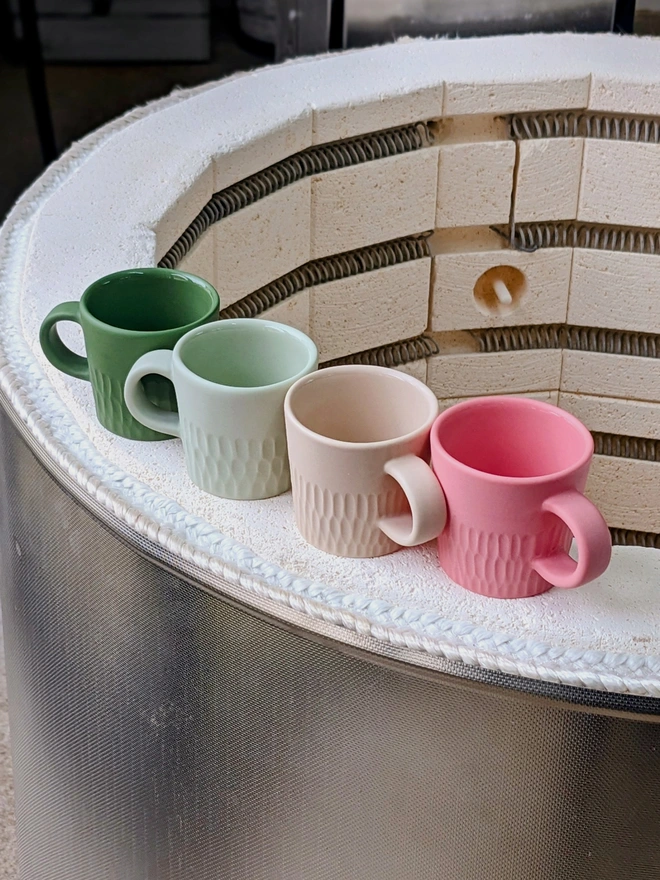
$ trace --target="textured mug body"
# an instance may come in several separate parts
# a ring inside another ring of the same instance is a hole
[[[474,592],[498,598],[523,598],[543,593],[553,586],[576,587],[602,574],[609,562],[612,541],[602,516],[583,495],[593,451],[593,441],[587,429],[574,417],[552,405],[525,399],[494,397],[471,400],[450,408],[438,417],[431,434],[433,468],[444,491],[448,510],[447,524],[438,538],[438,555],[441,566],[454,581]],[[579,567],[567,555],[574,534],[580,556]]]
[[[384,470],[391,459],[408,455],[428,457],[428,436],[420,436],[376,450],[350,450],[315,444],[293,428],[289,428],[288,436],[291,464],[291,476],[295,518],[299,530],[306,541],[319,549],[336,556],[362,558],[382,556],[400,549],[400,545],[383,532],[379,525],[381,519],[403,515],[409,509],[406,497],[399,483]]]
[[[130,372],[124,389],[127,406],[134,416],[151,427],[181,437],[188,475],[199,488],[216,496],[237,500],[258,500],[278,495],[291,488],[284,418],[284,401],[287,391],[297,379],[317,369],[317,349],[311,339],[296,329],[274,322],[256,319],[222,320],[192,331],[178,342],[173,352],[163,351],[151,352],[139,360]],[[148,402],[139,382],[149,372],[172,379],[178,404],[178,414],[162,412]]]
[[[81,309],[80,319],[89,367],[89,374],[97,417],[101,425],[113,433],[128,439],[146,441],[169,439],[169,435],[153,431],[136,421],[125,406],[123,388],[127,375],[136,360],[144,354],[154,349],[172,348],[187,328],[178,328],[171,330],[146,334],[135,334],[119,340],[116,328],[99,326],[98,322],[90,320],[89,314]],[[176,411],[176,399],[172,383],[163,378],[151,375],[143,379],[146,394],[152,402],[160,408],[172,411]],[[204,322],[213,318],[203,318]]]
[[[122,271],[101,278],[87,288],[79,302],[63,303],[53,309],[43,321],[40,334],[41,347],[52,364],[68,374],[91,382],[98,421],[109,431],[125,438],[146,441],[168,439],[170,435],[148,428],[135,419],[125,405],[124,386],[127,375],[135,362],[146,353],[158,349],[173,349],[178,340],[189,330],[218,319],[219,295],[207,281],[176,270],[148,268]],[[161,376],[144,376],[143,385],[147,398],[162,410],[176,411],[176,400],[171,382]],[[86,358],[80,357],[64,346],[56,330],[59,321],[72,321],[81,325],[85,344]]]
[[[498,598],[520,598],[539,595],[552,587],[531,565],[535,559],[570,550],[572,535],[568,526],[556,516],[543,510],[544,499],[569,489],[583,492],[588,468],[581,469],[574,479],[549,480],[543,487],[516,487],[486,484],[478,478],[474,480],[434,462],[434,468],[447,498],[448,522],[438,539],[438,556],[441,566],[455,582],[474,592]]]
[[[228,499],[247,500],[263,499],[281,494],[290,488],[290,480],[283,410],[284,397],[289,387],[238,397],[233,389],[201,387],[194,376],[179,362],[174,363],[172,378],[179,403],[180,433],[187,468],[190,478],[198,487],[211,494]]]
[[[429,460],[429,431],[438,410],[437,399],[427,387],[410,376],[380,367],[350,365],[325,369],[297,383],[287,395],[285,410],[291,470],[294,511],[298,529],[307,542],[330,554],[346,557],[377,557],[435,537],[439,531],[438,516],[444,517],[444,503],[438,491],[437,481],[426,464]],[[396,524],[407,519],[415,505],[404,489],[408,472],[412,472],[430,499],[423,513],[430,512],[419,532],[412,537],[406,524],[400,529]],[[372,436],[388,436],[381,440],[363,439]],[[443,508],[438,512],[435,501]],[[355,429],[358,421],[363,429]]]

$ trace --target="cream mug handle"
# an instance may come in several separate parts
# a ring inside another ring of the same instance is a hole
[[[427,463],[417,456],[410,454],[388,461],[384,469],[401,487],[410,507],[410,512],[397,516],[382,518],[377,524],[385,535],[399,545],[409,547],[425,543],[437,537],[444,529],[447,519],[447,509],[444,493],[437,478]]]

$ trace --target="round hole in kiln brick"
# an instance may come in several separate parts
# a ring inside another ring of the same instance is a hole
[[[516,309],[527,292],[527,283],[525,275],[517,267],[501,265],[490,268],[480,276],[475,285],[473,292],[475,303],[479,311],[485,315],[505,315]]]

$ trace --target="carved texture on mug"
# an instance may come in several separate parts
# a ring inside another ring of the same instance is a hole
[[[166,436],[147,427],[133,418],[123,402],[124,398],[123,382],[110,376],[90,366],[90,378],[92,385],[96,409],[100,423],[116,433],[130,438],[142,440],[152,440],[161,439]],[[170,396],[169,388],[165,385],[160,386],[163,394],[158,393],[158,386],[155,381],[150,381],[148,385],[148,398],[162,409],[172,410],[172,399],[176,403],[173,392]]]
[[[93,387],[95,402],[99,418],[102,423],[110,423],[120,425],[127,430],[133,427],[135,421],[119,402],[123,399],[123,390],[120,382],[95,369],[90,366],[90,377]]]
[[[294,469],[292,476],[295,512],[298,526],[304,538],[311,544],[335,555],[356,558],[384,555],[399,549],[398,545],[385,535],[376,524],[379,518],[404,513],[407,508],[406,498],[398,485],[384,492],[372,494],[348,494],[332,492],[306,480]]]
[[[111,378],[106,374],[90,366],[90,377],[92,384],[96,408],[99,420],[105,426],[111,426],[112,430],[123,435],[138,437],[159,437],[163,436],[144,426],[132,417],[123,403],[123,385],[119,380]]]
[[[287,490],[289,486],[289,473],[286,444],[284,437],[259,439],[231,438],[220,437],[206,432],[194,424],[182,419],[181,429],[183,443],[190,475],[194,482],[203,489],[223,497],[245,499],[257,499],[271,497]]]
[[[454,519],[439,537],[439,558],[442,566],[450,577],[460,584],[481,593],[496,597],[505,597],[511,595],[510,584],[516,585],[516,595],[523,596],[536,594],[545,590],[548,585],[530,565],[533,560],[561,549],[566,551],[570,548],[571,535],[566,525],[558,519],[536,535],[514,535],[483,532]]]

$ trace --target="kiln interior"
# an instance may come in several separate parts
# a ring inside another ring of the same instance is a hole
[[[482,394],[525,394],[560,405],[581,419],[593,432],[597,451],[588,492],[604,512],[616,542],[660,547],[660,507],[640,504],[660,456],[659,310],[656,256],[660,251],[657,210],[644,196],[644,181],[656,177],[660,168],[660,117],[590,111],[586,107],[506,114],[460,113],[307,148],[215,193],[159,260],[159,265],[200,274],[221,290],[222,317],[267,317],[300,328],[317,342],[322,364],[377,363],[406,371],[429,384],[444,406]]]

